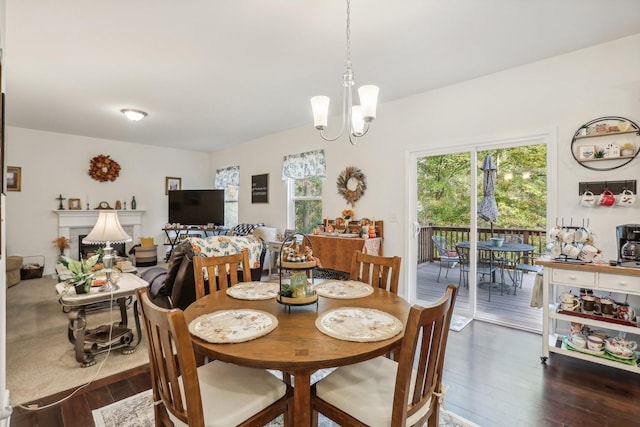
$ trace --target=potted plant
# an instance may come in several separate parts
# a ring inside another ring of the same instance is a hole
[[[64,254],[64,250],[69,248],[70,247],[70,243],[69,239],[63,236],[61,236],[52,241],[52,242],[56,248],[58,248],[60,252],[60,255],[63,256]]]
[[[59,261],[71,272],[72,277],[66,281],[75,288],[76,293],[88,293],[91,287],[92,281],[95,275],[96,271],[94,268],[103,253],[102,249],[99,249],[97,253],[86,259],[76,260],[71,259],[65,256],[60,256]]]

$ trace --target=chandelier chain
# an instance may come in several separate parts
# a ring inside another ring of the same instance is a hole
[[[346,56],[347,62],[350,62],[351,51],[350,36],[350,0],[347,0],[347,10],[346,31]]]

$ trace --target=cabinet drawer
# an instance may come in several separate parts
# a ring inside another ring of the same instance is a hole
[[[553,269],[551,279],[552,283],[559,284],[564,284],[572,286],[587,288],[591,288],[595,287],[596,281],[596,273],[592,272],[569,270]]]
[[[640,294],[640,278],[634,276],[609,274],[599,274],[598,289],[614,291],[618,291],[631,294]]]

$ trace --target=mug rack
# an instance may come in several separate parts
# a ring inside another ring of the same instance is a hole
[[[569,225],[565,225],[565,220],[563,217],[559,222],[557,217],[556,220],[556,226],[573,231],[574,232],[579,229],[583,228],[588,229],[590,220],[587,218],[582,218],[582,224],[574,226],[573,223],[573,218],[571,217],[569,221]],[[555,261],[573,263],[579,263],[581,264],[586,263],[578,258],[571,257],[565,254],[561,254],[554,258]],[[571,242],[571,246],[572,245],[582,249],[586,242],[576,242],[575,240]]]
[[[616,195],[621,193],[625,190],[630,190],[633,194],[637,194],[637,180],[625,180],[621,181],[608,181],[586,182],[579,182],[579,196],[583,195],[586,191],[590,191],[594,194],[597,195],[608,189]]]
[[[571,217],[569,221],[569,225],[565,225],[565,219],[561,217],[560,222],[557,217],[554,225],[564,228],[575,230],[582,228],[587,228],[589,227],[590,219],[588,218],[582,218],[582,224],[577,226],[573,226],[573,217]]]

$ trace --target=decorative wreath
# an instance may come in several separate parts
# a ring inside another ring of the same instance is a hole
[[[88,174],[94,179],[100,182],[114,181],[118,178],[121,167],[118,162],[112,159],[107,155],[98,155],[91,159]]]
[[[349,165],[337,178],[337,186],[338,192],[347,202],[351,204],[351,207],[355,207],[355,202],[359,200],[366,190],[366,178],[362,171],[358,168]],[[356,187],[354,190],[350,189],[348,183],[353,179],[356,183]]]

